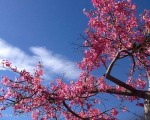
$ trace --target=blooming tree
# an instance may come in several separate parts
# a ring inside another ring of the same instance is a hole
[[[128,111],[128,109],[120,104],[118,106],[108,109],[103,109],[99,106],[104,103],[102,103],[101,95],[106,93],[111,94],[115,94],[118,101],[139,101],[139,99],[144,99],[145,103],[137,103],[138,106],[144,106],[145,114],[145,120],[150,120],[150,93],[149,89],[145,90],[149,86],[150,78],[150,11],[145,10],[138,18],[136,14],[136,5],[131,3],[131,0],[125,0],[121,1],[115,0],[91,0],[95,9],[89,12],[83,11],[89,19],[88,28],[85,32],[86,35],[84,43],[85,50],[83,60],[78,65],[82,71],[77,81],[68,83],[63,82],[60,78],[56,79],[56,82],[50,82],[49,87],[42,85],[43,68],[40,62],[38,65],[33,74],[25,70],[19,72],[16,67],[13,67],[9,61],[5,60],[2,62],[4,67],[9,68],[20,76],[12,81],[8,76],[3,76],[1,82],[3,86],[0,91],[0,100],[1,104],[0,111],[4,110],[8,107],[12,106],[15,113],[20,113],[32,112],[32,116],[33,120],[39,120],[57,119],[62,116],[66,119],[71,120],[116,120],[121,108],[122,112]],[[118,61],[121,61],[125,59],[129,61],[124,64],[129,64],[130,67],[126,81],[120,79],[114,76],[112,71]],[[103,69],[104,72],[102,76],[94,76],[92,71],[97,69],[98,70]],[[112,81],[112,84],[108,81]]]

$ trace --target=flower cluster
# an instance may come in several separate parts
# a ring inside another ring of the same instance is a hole
[[[118,110],[121,106],[110,108],[112,109],[102,109],[103,103],[100,94],[106,93],[113,94],[118,94],[117,98],[120,98],[120,95],[126,94],[121,100],[128,100],[132,101],[135,100],[139,100],[139,98],[135,96],[131,96],[132,90],[138,89],[143,90],[145,87],[147,78],[150,73],[150,62],[149,58],[150,54],[150,12],[146,10],[140,15],[140,19],[137,18],[136,13],[136,5],[132,4],[132,0],[125,0],[121,1],[115,0],[92,0],[93,6],[96,8],[92,11],[88,12],[84,11],[89,19],[88,28],[85,32],[88,38],[84,43],[84,45],[87,49],[85,50],[83,59],[78,65],[81,70],[80,76],[76,82],[66,83],[61,80],[63,79],[57,78],[55,82],[50,82],[49,87],[44,86],[42,83],[44,73],[42,64],[39,62],[33,74],[25,70],[19,71],[16,67],[12,67],[12,64],[7,60],[3,60],[2,63],[3,67],[10,69],[20,76],[14,80],[8,79],[10,78],[4,75],[0,83],[4,86],[0,90],[0,102],[1,104],[0,111],[12,105],[15,113],[33,112],[31,115],[34,120],[42,119],[40,120],[56,119],[60,117],[70,120],[115,120],[120,111]],[[118,59],[121,60],[125,58],[129,58],[131,64],[131,68],[129,71],[128,78],[126,82],[124,82],[128,87],[121,85],[122,81],[119,81],[117,78],[113,78],[112,82],[118,85],[112,84],[105,79],[110,76],[110,72],[114,64]],[[93,70],[98,69],[101,68],[108,73],[102,76],[98,77],[92,75]],[[125,106],[121,108],[123,112],[127,111],[127,108]],[[137,74],[140,73],[136,79],[134,78],[134,74]],[[143,103],[137,103],[137,106],[143,106]],[[128,94],[131,97],[127,97]],[[147,72],[149,74],[144,74]],[[115,83],[113,80],[115,79]],[[129,88],[130,90],[126,89]]]

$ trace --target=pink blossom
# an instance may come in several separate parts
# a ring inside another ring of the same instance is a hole
[[[126,112],[127,110],[126,106],[125,108],[124,106],[122,109],[123,112]]]
[[[34,111],[31,113],[31,115],[33,120],[38,120],[39,114],[40,116],[40,111],[38,110]]]
[[[11,82],[10,81],[8,77],[7,76],[3,76],[1,83],[6,86],[7,85]]]
[[[118,110],[117,112],[115,108],[114,107],[111,111],[111,115],[114,116],[118,115]]]

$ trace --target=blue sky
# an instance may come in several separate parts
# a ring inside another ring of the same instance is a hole
[[[38,62],[38,61],[42,61],[42,62],[45,67],[46,72],[49,76],[46,76],[47,80],[51,80],[58,76],[63,76],[63,72],[68,80],[72,80],[76,79],[80,71],[79,71],[75,65],[77,61],[78,63],[82,58],[83,53],[82,49],[74,49],[78,46],[73,45],[73,43],[81,44],[84,41],[80,39],[80,34],[84,34],[84,31],[87,27],[88,20],[86,16],[82,12],[85,7],[89,11],[92,7],[90,0],[0,0],[0,59],[8,59],[15,65],[20,69],[26,69],[31,71]],[[144,8],[150,9],[150,0],[133,0],[133,2],[137,4],[138,9],[138,13],[141,12]],[[8,71],[1,71],[0,75],[4,74],[8,74]],[[7,120],[12,119],[12,117],[4,117],[3,120]],[[19,116],[18,119],[20,120]]]
[[[74,64],[73,62],[79,61],[81,57],[79,54],[82,52],[74,49],[73,41],[75,44],[77,39],[81,43],[78,39],[83,32],[86,27],[87,23],[87,19],[85,15],[84,15],[82,11],[84,7],[89,8],[88,2],[80,2],[78,1],[74,2],[67,0],[63,2],[51,0],[46,0],[41,2],[40,0],[34,1],[30,0],[24,1],[13,1],[5,2],[0,1],[0,18],[1,16],[0,23],[1,28],[0,31],[0,37],[4,40],[1,44],[5,43],[5,47],[3,44],[4,49],[8,48],[8,54],[8,55],[0,58],[5,58],[11,59],[12,63],[22,64],[17,67],[21,66],[25,68],[29,66],[36,66],[32,63],[38,63],[39,60],[44,62],[43,58],[47,57],[51,59],[51,64],[53,69],[58,69],[54,70],[57,74],[59,70],[61,74],[62,73],[70,74],[70,78],[74,78],[75,75],[70,73],[71,69]],[[50,55],[40,56],[40,58],[35,60],[35,57],[39,57],[36,52],[42,49],[45,49],[45,54],[46,50]],[[64,65],[61,67],[59,67],[54,64],[54,60],[56,64],[56,58],[58,60],[57,64]],[[14,47],[19,50],[14,51]],[[60,71],[63,67],[65,70]],[[20,51],[20,55],[18,55],[18,51]],[[70,66],[70,68],[66,68],[66,66]],[[30,62],[27,60],[31,58]],[[33,53],[33,47],[35,48]],[[13,48],[13,53],[9,51],[12,51]],[[42,47],[38,49],[37,47]],[[77,70],[75,74],[79,71]],[[32,59],[34,56],[34,60]]]

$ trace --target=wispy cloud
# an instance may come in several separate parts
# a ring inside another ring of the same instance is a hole
[[[73,62],[67,59],[61,55],[59,54],[53,53],[52,51],[48,50],[47,49],[43,47],[39,47],[35,46],[29,48],[32,53],[32,55],[30,55],[22,50],[14,46],[9,44],[5,41],[1,39],[0,40],[0,61],[3,60],[7,60],[12,61],[10,62],[14,64],[13,65],[17,66],[18,69],[21,70],[25,69],[31,72],[32,72],[36,65],[41,60],[44,67],[46,74],[47,77],[48,75],[51,79],[54,76],[61,75],[65,74],[65,77],[69,79],[76,79],[78,76],[80,72],[78,68],[76,67],[76,63]],[[4,68],[0,68],[1,70]]]

